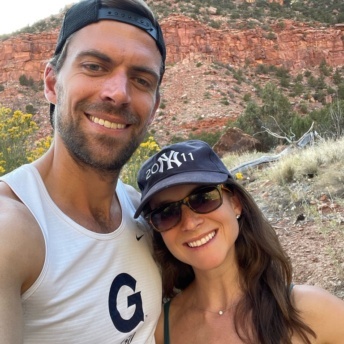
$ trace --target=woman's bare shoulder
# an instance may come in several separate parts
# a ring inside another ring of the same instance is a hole
[[[297,306],[304,306],[306,307],[313,306],[315,307],[324,302],[322,301],[329,301],[331,306],[336,305],[340,306],[344,305],[344,301],[340,299],[324,289],[320,287],[311,285],[294,285],[292,292],[292,296]]]
[[[303,320],[316,332],[317,336],[316,343],[340,344],[343,342],[344,334],[344,301],[333,295],[327,291],[319,287],[307,285],[297,285],[293,287],[292,295],[292,299],[295,306],[300,313]]]

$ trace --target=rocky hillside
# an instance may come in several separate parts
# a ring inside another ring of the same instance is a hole
[[[207,7],[204,11],[212,17],[208,25],[204,23],[204,17],[194,19],[190,16],[183,16],[176,9],[160,20],[165,37],[167,49],[167,70],[162,89],[162,103],[152,130],[160,144],[165,144],[176,135],[184,137],[191,133],[206,130],[221,130],[229,121],[234,120],[244,111],[246,104],[242,97],[256,98],[256,89],[271,80],[272,76],[256,72],[259,66],[273,66],[286,69],[294,76],[309,70],[316,75],[321,62],[334,69],[344,66],[344,32],[338,26],[301,22],[289,19],[278,19],[270,18],[268,26],[252,18],[243,22],[239,17],[235,27],[227,23],[228,16],[219,14],[217,8]],[[6,106],[36,113],[36,118],[42,127],[42,136],[50,129],[47,119],[48,107],[42,92],[42,78],[46,61],[51,57],[57,37],[58,28],[40,33],[23,33],[8,37],[0,42],[0,103]],[[319,101],[310,96],[306,103],[309,109],[319,108],[325,103],[331,101],[331,96]],[[304,97],[291,99],[297,109]],[[222,23],[215,28],[214,21]],[[156,7],[160,1],[155,1]],[[332,82],[329,78],[329,87]]]

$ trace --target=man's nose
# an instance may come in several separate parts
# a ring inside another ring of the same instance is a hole
[[[109,101],[114,102],[116,106],[124,105],[130,103],[130,86],[128,76],[123,72],[115,72],[105,80],[101,88],[101,99],[105,101]]]

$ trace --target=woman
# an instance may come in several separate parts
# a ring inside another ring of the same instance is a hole
[[[242,343],[286,344],[313,343],[344,343],[344,302],[322,289],[310,286],[292,284],[292,267],[286,254],[283,250],[273,229],[267,221],[252,198],[241,185],[235,182],[226,167],[208,144],[197,140],[193,140],[167,146],[143,164],[139,172],[138,183],[142,193],[141,203],[136,212],[136,217],[142,213],[153,229],[155,256],[161,269],[163,284],[163,298],[167,299],[156,330],[156,343],[195,343],[199,344]]]

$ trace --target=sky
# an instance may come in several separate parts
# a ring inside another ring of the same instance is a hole
[[[77,2],[77,0],[6,0],[0,0],[0,35],[14,32],[28,25],[32,25],[34,23],[51,15],[57,14],[67,5]]]

